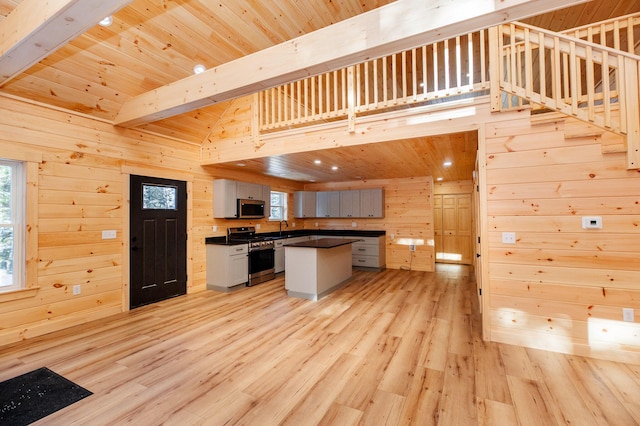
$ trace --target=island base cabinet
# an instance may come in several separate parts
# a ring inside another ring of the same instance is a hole
[[[329,249],[314,249],[299,247],[286,247],[285,266],[286,270],[285,279],[285,287],[289,296],[307,299],[315,301],[334,290],[349,279],[352,275],[351,254],[351,246],[349,244]]]
[[[223,245],[207,245],[206,249],[207,257],[206,270],[207,289],[225,292],[232,291],[246,286],[248,279],[248,245],[245,244],[231,246]]]

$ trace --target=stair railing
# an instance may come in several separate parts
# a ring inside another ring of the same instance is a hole
[[[638,49],[640,45],[640,13],[636,13],[586,25],[561,32],[563,34],[567,35],[604,46],[636,55],[640,53]]]
[[[640,148],[639,75],[640,63],[637,56],[565,35],[516,22],[492,28],[490,32],[491,60],[491,75],[499,77],[492,80],[492,110],[496,111],[521,107],[523,100],[569,115],[616,133],[627,136],[628,146],[628,168],[639,168]],[[614,107],[618,108],[619,114],[611,114]]]

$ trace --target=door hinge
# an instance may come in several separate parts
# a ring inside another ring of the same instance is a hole
[[[476,191],[479,192],[479,185],[476,185]]]
[[[480,288],[479,291],[479,295],[482,296],[482,288]]]
[[[481,237],[477,237],[478,243],[479,245],[481,241]]]

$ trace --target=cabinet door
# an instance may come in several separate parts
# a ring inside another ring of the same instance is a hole
[[[247,254],[240,254],[238,255],[233,255],[229,256],[230,285],[236,285],[248,282],[248,258]]]
[[[213,183],[214,188],[213,199],[213,218],[233,218],[237,217],[237,202],[236,204],[237,196],[236,194],[237,190],[236,181],[225,179],[216,179]]]
[[[274,253],[275,254],[274,261],[274,265],[275,273],[279,273],[284,271],[285,269],[285,251],[284,247],[279,247],[281,248],[275,248]]]
[[[263,185],[259,184],[250,183],[244,182],[237,182],[237,198],[244,199],[262,200],[263,194]]]
[[[360,190],[360,212],[362,217],[377,218],[384,217],[384,207],[383,192],[382,188],[377,188],[373,189],[368,189]]]
[[[261,187],[262,193],[261,200],[265,201],[265,215],[267,218],[270,216],[271,196],[271,187],[268,185],[260,185]]]
[[[316,193],[308,191],[295,191],[294,194],[294,217],[299,218],[308,218],[315,217],[316,213]]]
[[[354,217],[360,217],[360,190],[347,190],[345,191],[340,191],[340,216],[349,218]]]
[[[340,217],[340,191],[321,191],[316,193],[316,217]]]

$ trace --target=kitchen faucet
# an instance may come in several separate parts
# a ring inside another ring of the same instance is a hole
[[[282,224],[284,221],[285,227],[288,227],[288,222],[285,220],[281,220],[279,224],[280,225],[280,229],[279,233],[281,237],[282,233]]]

